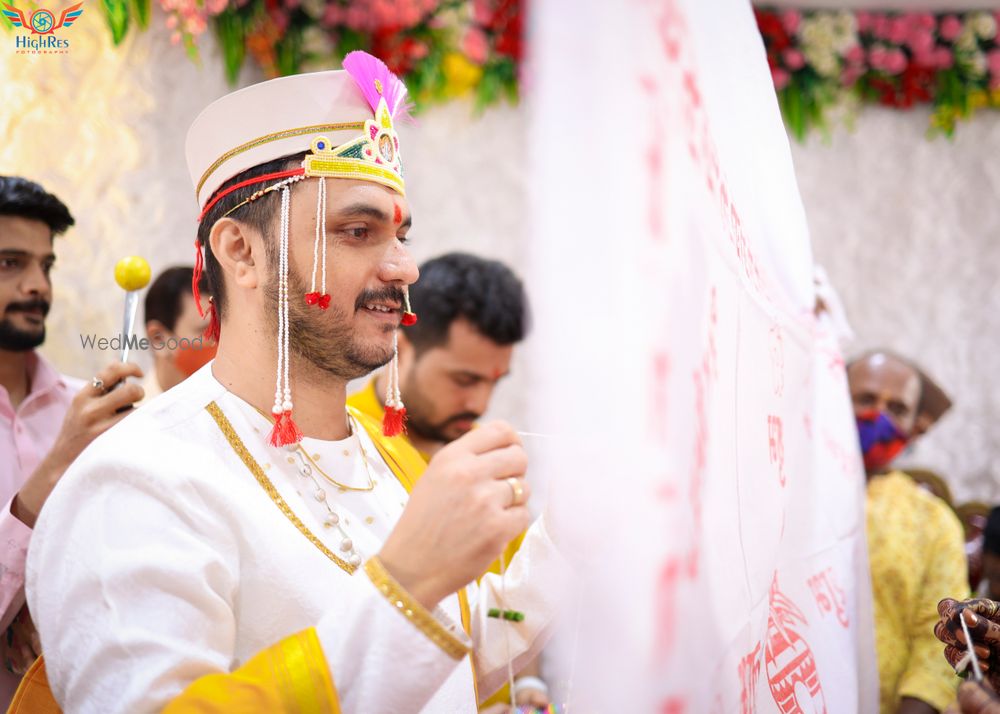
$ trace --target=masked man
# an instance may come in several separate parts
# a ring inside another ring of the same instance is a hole
[[[204,315],[205,301],[200,305],[195,304],[192,288],[193,267],[174,267],[166,270],[155,279],[148,289],[144,302],[146,332],[153,349],[154,368],[142,384],[147,400],[177,385],[213,359],[216,351],[216,345],[202,336],[209,324]],[[207,281],[202,278],[201,292],[205,292]]]
[[[954,698],[958,681],[940,654],[940,646],[932,633],[937,617],[937,602],[943,597],[967,595],[968,589],[962,528],[956,516],[944,502],[920,487],[905,473],[887,471],[890,464],[906,445],[914,427],[921,395],[919,372],[902,359],[885,352],[871,352],[848,365],[848,380],[858,426],[867,477],[867,530],[874,603],[882,714],[910,714],[942,712]]]
[[[27,592],[41,634],[52,692],[64,710],[72,712],[441,712],[469,712],[538,649],[562,599],[558,578],[567,572],[543,518],[531,525],[520,550],[503,577],[491,574],[474,583],[512,538],[530,525],[525,454],[512,427],[490,422],[446,446],[426,466],[410,445],[384,434],[398,434],[405,408],[395,388],[382,425],[346,407],[346,384],[395,359],[396,332],[404,316],[406,289],[419,276],[405,246],[411,223],[395,125],[405,110],[405,86],[375,57],[356,51],[345,58],[343,71],[286,76],[220,98],[201,113],[188,134],[187,157],[201,212],[193,297],[204,265],[213,295],[209,328],[219,336],[217,359],[97,440],[74,466],[43,512],[28,563]]]

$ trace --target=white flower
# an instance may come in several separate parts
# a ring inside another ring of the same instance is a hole
[[[957,50],[968,52],[976,50],[978,46],[975,30],[973,29],[971,20],[967,20],[961,33],[955,41],[955,46]]]
[[[326,0],[302,0],[301,5],[306,14],[313,19],[320,19],[324,16],[326,5]]]
[[[997,33],[997,24],[996,20],[992,14],[987,12],[976,12],[970,17],[969,21],[975,34],[982,39],[993,39]]]
[[[988,64],[984,53],[980,51],[976,51],[969,55],[966,60],[967,66],[971,74],[976,77],[981,77],[985,76]]]
[[[328,32],[315,25],[310,25],[304,31],[302,37],[302,48],[305,54],[312,57],[328,59],[333,52],[334,46],[332,41]]]
[[[831,52],[816,53],[812,57],[805,55],[808,62],[818,74],[824,77],[835,77],[839,75],[840,69],[840,63],[835,53]]]
[[[831,19],[832,39],[832,43],[833,47],[839,54],[843,54],[859,42],[856,19],[853,13],[844,11],[836,13]]]

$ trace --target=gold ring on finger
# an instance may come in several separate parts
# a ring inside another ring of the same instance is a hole
[[[522,506],[524,502],[524,489],[520,479],[516,477],[510,477],[506,479],[507,484],[511,487],[512,493],[512,499],[510,507]]]

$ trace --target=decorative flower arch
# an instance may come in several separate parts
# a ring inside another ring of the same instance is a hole
[[[996,42],[1000,11],[976,11],[963,13],[815,11],[759,8],[755,10],[783,115],[792,134],[801,142],[811,129],[829,130],[831,116],[839,112],[849,118],[860,103],[873,103],[905,110],[922,103],[934,106],[928,133],[952,136],[959,121],[969,118],[980,109],[1000,107],[1000,45]]]
[[[228,80],[234,84],[247,58],[259,65],[268,76],[275,76],[337,66],[346,53],[360,48],[379,56],[407,82],[410,96],[418,106],[472,94],[480,108],[504,98],[516,100],[522,52],[522,0],[156,0],[167,14],[166,26],[174,43],[183,46],[192,60],[197,60],[199,38],[211,30],[219,40]],[[102,5],[115,44],[121,43],[131,28],[149,29],[152,0],[103,0]]]

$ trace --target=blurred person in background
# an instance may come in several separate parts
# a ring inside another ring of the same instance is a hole
[[[0,671],[0,702],[6,710],[23,673],[40,652],[40,643],[24,603],[24,573],[27,548],[37,516],[53,488],[74,459],[98,436],[127,415],[129,406],[143,397],[140,385],[127,383],[114,390],[127,376],[142,377],[142,372],[135,364],[113,361],[88,383],[60,374],[37,350],[46,340],[45,320],[54,298],[50,272],[55,264],[54,239],[75,224],[68,207],[38,184],[18,177],[0,177],[0,501],[4,503],[0,518],[0,630],[7,631],[0,639],[0,654],[6,671]]]
[[[203,336],[209,322],[207,312],[208,300],[203,298],[201,313],[207,313],[205,317],[200,316],[192,291],[193,268],[183,266],[166,269],[153,281],[145,297],[145,324],[147,335],[152,346],[153,368],[143,383],[147,400],[175,386],[213,359],[216,351],[216,344]],[[200,287],[203,296],[208,294],[207,280],[203,275]]]
[[[912,438],[921,400],[920,372],[902,358],[883,351],[873,351],[848,364],[848,379],[868,481],[866,515],[879,673],[881,714],[925,714],[944,711],[954,698],[958,681],[942,657],[933,629],[938,617],[937,602],[946,597],[964,597],[969,593],[961,523],[949,506],[902,472],[889,467]]]
[[[528,302],[521,280],[503,263],[456,251],[422,263],[418,281],[409,288],[411,308],[418,318],[416,323],[399,331],[399,376],[401,396],[407,410],[406,438],[427,461],[443,447],[474,428],[476,421],[487,411],[496,386],[508,375],[515,345],[524,339],[528,328]],[[544,708],[549,705],[548,690],[536,660],[522,669],[515,681],[515,703]],[[386,373],[375,375],[362,390],[349,398],[347,404],[380,421],[383,417]],[[503,711],[502,702],[511,702],[507,685],[483,704],[485,712]],[[504,553],[509,564],[521,541],[519,536]],[[500,572],[499,560],[490,567],[491,572]]]

